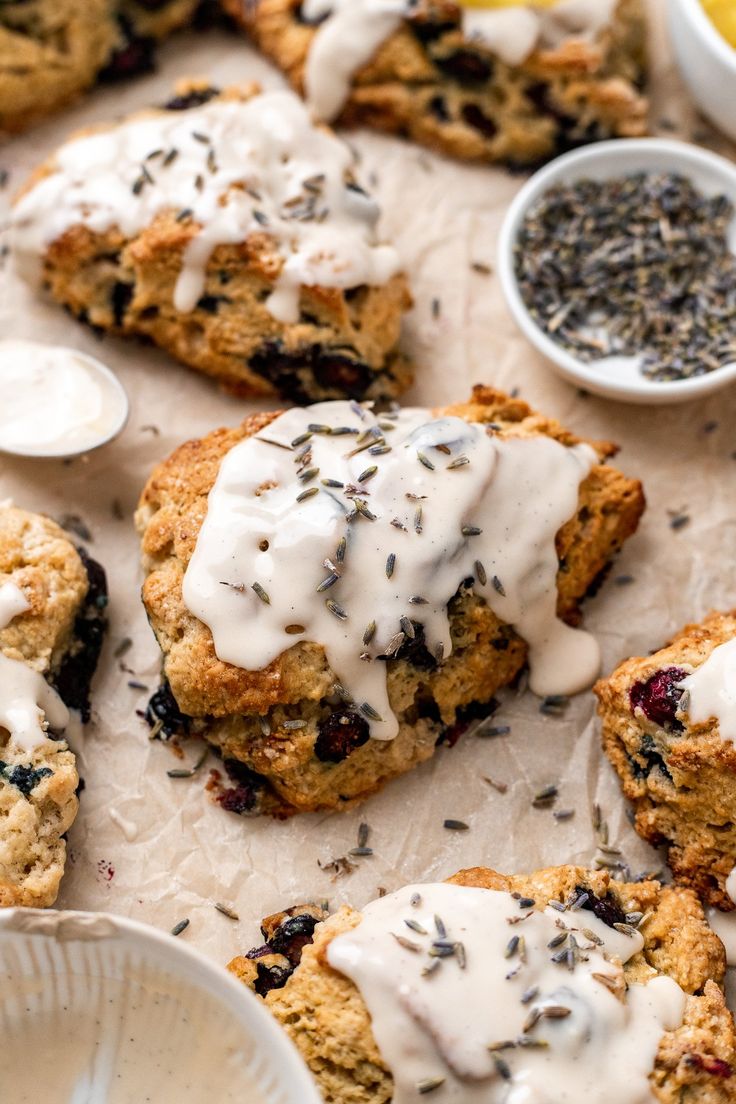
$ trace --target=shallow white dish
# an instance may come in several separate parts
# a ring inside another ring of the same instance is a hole
[[[736,52],[722,36],[708,17],[699,0],[666,0],[670,33],[677,63],[694,101],[703,113],[727,135],[736,140],[736,112],[733,107],[736,102]]]
[[[0,1100],[22,1104],[140,1104],[147,1099],[162,1104],[319,1104],[319,1095],[306,1068],[290,1040],[247,988],[180,940],[142,924],[108,914],[10,909],[0,912],[0,1033],[3,1039],[3,1060],[0,1064]]]
[[[532,176],[515,198],[506,215],[499,237],[497,265],[501,285],[508,305],[518,325],[528,339],[552,364],[563,377],[589,391],[614,399],[645,404],[676,403],[701,398],[736,381],[736,362],[702,376],[681,381],[656,382],[645,378],[634,358],[611,358],[586,364],[552,340],[534,321],[520,295],[514,268],[514,247],[520,227],[530,206],[552,186],[587,178],[599,180],[642,171],[672,171],[684,174],[706,195],[725,193],[736,205],[736,165],[717,155],[687,143],[664,139],[620,139],[595,144],[561,156]],[[736,252],[736,219],[730,231],[730,247]]]

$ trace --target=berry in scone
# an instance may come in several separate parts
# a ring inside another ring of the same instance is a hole
[[[706,902],[731,913],[736,903],[725,885],[736,863],[736,614],[713,612],[701,623],[688,625],[667,646],[649,656],[628,659],[596,686],[605,750],[619,776],[626,796],[634,803],[636,831],[655,846],[664,845],[675,879],[697,891]]]
[[[233,785],[219,793],[222,804],[235,811],[276,813],[347,808],[432,755],[439,741],[454,743],[472,718],[489,712],[493,695],[530,664],[530,687],[540,695],[571,694],[591,685],[599,670],[598,646],[590,635],[578,630],[580,602],[628,536],[635,530],[644,505],[641,485],[605,463],[616,450],[609,442],[585,443],[515,398],[478,386],[469,401],[439,411],[397,407],[378,415],[366,404],[335,402],[251,416],[240,425],[185,444],[154,471],[144,491],[137,516],[146,574],[143,602],[163,652],[165,685],[151,702],[150,717],[158,732],[200,734],[221,751]]]
[[[17,132],[46,115],[67,105],[94,83],[96,79],[110,80],[150,71],[157,41],[192,18],[199,0],[25,0],[14,2],[0,2],[0,132]]]
[[[256,43],[286,74],[320,118],[348,125],[365,125],[406,136],[439,151],[466,160],[526,165],[541,161],[573,146],[603,138],[639,136],[645,132],[647,105],[641,93],[646,67],[646,27],[641,0],[562,0],[543,2],[424,0],[222,0],[226,9],[249,33]]]
[[[402,317],[411,301],[396,249],[380,240],[376,226],[380,208],[355,178],[353,152],[329,130],[314,125],[304,104],[290,91],[259,92],[254,86],[224,91],[186,84],[164,107],[71,140],[38,170],[15,205],[10,236],[20,270],[81,320],[96,328],[124,335],[147,337],[184,363],[216,379],[240,395],[280,396],[295,402],[344,397],[392,398],[410,383],[410,368],[398,349]]]

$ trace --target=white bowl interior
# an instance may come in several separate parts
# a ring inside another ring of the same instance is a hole
[[[171,936],[128,920],[100,914],[40,912],[15,908],[0,914],[0,1033],[3,1039],[3,1060],[0,1064],[0,1100],[26,1104],[143,1104],[145,1100],[191,1104],[320,1104],[315,1086],[290,1040],[246,987]]]
[[[726,194],[736,205],[736,167],[724,158],[686,143],[662,139],[632,139],[603,142],[562,156],[535,174],[520,191],[508,211],[500,233],[498,251],[498,271],[504,293],[515,320],[527,337],[558,369],[567,379],[591,391],[621,400],[648,403],[678,402],[701,397],[736,380],[736,363],[726,365],[706,375],[680,381],[651,381],[640,372],[638,357],[610,357],[588,363],[577,358],[555,342],[540,328],[530,314],[520,294],[514,268],[514,247],[527,211],[545,191],[558,184],[570,184],[584,178],[599,180],[646,171],[677,172],[689,177],[704,195]],[[730,226],[729,245],[736,254],[736,222],[735,218]]]

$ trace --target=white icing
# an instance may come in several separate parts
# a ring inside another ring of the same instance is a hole
[[[453,417],[435,418],[425,409],[408,409],[381,417],[345,401],[289,410],[256,435],[236,445],[223,459],[183,585],[185,606],[211,629],[218,658],[246,670],[261,670],[300,639],[322,644],[333,673],[358,706],[367,703],[373,737],[393,739],[399,727],[388,700],[385,662],[375,657],[393,653],[402,641],[402,617],[422,624],[428,650],[449,656],[452,648],[447,605],[464,579],[475,577],[474,587],[501,620],[513,626],[530,646],[531,688],[541,695],[575,693],[590,685],[598,673],[601,655],[592,636],[567,626],[557,618],[555,535],[577,510],[579,487],[595,462],[595,454],[586,444],[569,448],[545,436],[503,439],[485,426]],[[348,428],[346,434],[308,433],[308,425]],[[321,582],[333,575],[340,576],[329,589],[318,592]],[[342,620],[326,605],[335,601],[347,616]],[[255,582],[270,597],[267,605],[252,588]],[[348,540],[342,564],[337,551],[342,537]],[[376,631],[366,643],[363,636],[372,621]],[[356,503],[374,515],[374,521],[356,511]],[[396,565],[388,578],[387,561],[394,554]],[[342,488],[325,486],[324,479],[340,481]],[[463,526],[481,529],[479,534],[462,533]],[[306,434],[308,443],[291,444]]]
[[[708,908],[706,912],[709,925],[722,942],[725,948],[727,964],[731,967],[736,966],[736,911],[728,912],[723,912],[715,908]]]
[[[379,48],[399,27],[412,8],[412,0],[304,0],[303,11],[307,19],[314,22],[321,20],[308,54],[305,72],[305,90],[308,102],[318,118],[330,121],[337,117],[347,101],[354,75],[373,58]],[[556,47],[570,37],[593,39],[611,22],[618,0],[559,0],[553,7],[537,7],[532,3],[504,8],[485,9],[477,4],[466,6],[462,13],[462,30],[466,37],[476,39],[492,51],[505,63],[512,66],[521,64],[539,47]]]
[[[55,730],[64,730],[69,722],[69,712],[59,696],[40,674],[24,663],[8,657],[0,651],[0,729],[6,729],[14,743],[30,753],[47,740],[45,728],[46,721]],[[6,627],[15,616],[30,609],[30,605],[20,589],[13,582],[6,582],[0,588],[0,631]]]
[[[274,241],[275,263],[283,263],[274,295],[266,302],[274,316],[283,321],[297,322],[300,285],[340,288],[383,284],[400,269],[396,250],[377,242],[375,227],[379,212],[372,198],[348,185],[354,155],[336,136],[314,126],[303,103],[291,92],[277,91],[259,95],[245,103],[217,100],[186,111],[158,112],[67,143],[57,153],[53,171],[32,187],[17,203],[11,219],[11,241],[22,272],[35,275],[50,244],[79,223],[100,234],[116,226],[128,238],[142,231],[164,212],[190,211],[198,232],[187,247],[173,298],[178,311],[192,311],[204,291],[206,264],[219,245],[243,243],[252,234],[266,234]],[[170,150],[178,151],[174,161],[166,161]]]
[[[686,713],[690,724],[701,724],[713,719],[717,721],[722,739],[736,743],[736,638],[714,648],[703,664],[678,684],[688,694],[680,703],[681,712]]]
[[[0,449],[37,456],[65,454],[90,449],[106,441],[119,430],[127,414],[127,402],[121,389],[94,361],[72,349],[19,340],[0,341]]]
[[[333,938],[326,951],[329,964],[355,982],[368,1008],[375,1040],[395,1080],[393,1104],[405,1104],[425,1098],[417,1087],[426,1081],[442,1080],[429,1097],[438,1104],[619,1104],[654,1104],[649,1078],[662,1036],[682,1023],[687,996],[671,978],[659,975],[647,984],[630,983],[623,995],[623,963],[643,948],[639,932],[629,936],[608,927],[588,911],[530,911],[521,924],[508,923],[525,914],[518,901],[505,892],[440,884],[410,886],[368,905],[357,928]],[[463,944],[465,966],[457,954],[444,958],[428,977],[422,972],[434,961],[428,952],[438,938],[437,915],[446,928],[446,941]],[[490,1046],[522,1037],[547,1042],[547,1047],[515,1046],[492,1051]],[[578,945],[572,970],[568,961],[552,962],[553,955],[571,946],[567,928]],[[568,1016],[554,1018],[543,1015],[546,1007],[570,1009]],[[509,940],[523,937],[523,947],[509,953]],[[549,944],[561,935],[567,940],[554,949]],[[394,936],[410,941],[417,949],[407,949]],[[407,927],[406,920],[419,925],[427,935]],[[535,988],[538,992],[524,1003],[521,997]],[[497,1059],[503,1063],[507,1076],[498,1070]],[[615,995],[600,975],[618,990]],[[535,1024],[535,1009],[543,1014]]]
[[[736,905],[736,865],[727,878],[725,885],[725,889],[732,902]]]

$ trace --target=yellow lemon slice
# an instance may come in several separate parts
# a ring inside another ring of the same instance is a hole
[[[732,0],[702,0],[704,8],[717,29],[720,33],[731,46],[736,47],[736,3]],[[473,6],[489,6],[489,5],[473,3]]]

